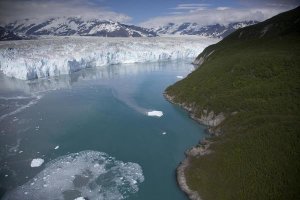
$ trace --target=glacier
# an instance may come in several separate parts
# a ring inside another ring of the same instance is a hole
[[[191,58],[195,58],[207,46],[219,41],[219,39],[196,37],[166,37],[144,38],[114,38],[76,37],[52,37],[35,40],[5,41],[0,41],[0,70],[7,76],[24,80],[28,80],[53,76],[58,76],[64,74],[68,74],[86,68],[118,64],[153,62]]]

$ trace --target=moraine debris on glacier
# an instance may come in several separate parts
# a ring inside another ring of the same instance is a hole
[[[177,37],[174,43],[175,38],[169,38],[165,37],[157,38],[103,38],[81,37],[65,37],[63,38],[52,38],[36,40],[22,41],[6,41],[0,42],[0,70],[7,76],[25,80],[68,74],[85,68],[115,64],[145,62],[152,62],[190,58],[196,57],[205,47],[218,41],[218,39],[213,39],[194,37]]]

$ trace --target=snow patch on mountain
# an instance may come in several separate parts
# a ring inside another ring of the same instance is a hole
[[[180,23],[182,24],[169,23],[163,26],[156,27],[151,29],[160,35],[197,35],[207,37],[214,37],[223,38],[238,29],[241,28],[258,23],[258,21],[242,21],[244,22],[240,22],[230,23],[226,25],[216,24],[215,24],[204,26],[200,25],[196,23]]]
[[[54,37],[50,39],[29,40],[27,41],[22,40],[13,42],[7,41],[0,42],[0,70],[7,76],[25,80],[68,74],[85,68],[115,64],[145,62],[152,62],[190,58],[194,58],[206,47],[211,44],[216,43],[218,39],[194,37],[184,37],[176,38],[172,37],[134,38],[110,38],[88,37]]]
[[[149,29],[136,26],[132,25],[128,25],[121,23],[112,21],[96,19],[86,19],[79,17],[58,17],[45,20],[31,19],[18,20],[10,23],[2,24],[6,29],[14,32],[20,34],[30,36],[43,36],[47,35],[58,36],[84,36],[123,37],[154,37],[158,35],[155,32]]]

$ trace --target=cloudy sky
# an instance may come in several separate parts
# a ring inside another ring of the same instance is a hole
[[[121,22],[146,26],[150,27],[159,26],[171,22],[175,23],[190,22],[195,22],[204,25],[215,23],[219,23],[226,24],[234,21],[249,20],[256,20],[261,21],[272,16],[284,11],[294,8],[300,4],[300,0],[211,0],[189,0],[185,1],[179,0],[0,0],[0,21],[7,22],[19,19],[31,18],[42,19],[51,17],[72,16],[79,16],[87,18],[91,18],[108,19]]]

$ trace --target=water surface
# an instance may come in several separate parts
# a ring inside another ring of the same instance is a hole
[[[62,191],[59,199],[73,199],[82,195],[77,191],[92,192],[90,198],[94,198],[95,194],[104,199],[141,199],[145,200],[162,199],[187,199],[177,186],[175,172],[176,167],[184,157],[184,151],[198,142],[205,135],[202,127],[188,117],[187,113],[178,107],[171,104],[165,100],[162,94],[166,87],[190,73],[193,68],[189,61],[177,61],[145,64],[116,65],[94,69],[83,70],[70,75],[32,81],[21,81],[5,77],[1,74],[0,81],[0,163],[0,184],[2,196],[5,191],[10,197],[25,193],[24,198],[36,198],[30,192],[34,193],[34,187],[45,192],[53,190],[55,185],[67,188],[73,186],[74,190]],[[32,168],[30,165],[33,158],[41,158],[45,161],[40,167]],[[153,110],[162,111],[164,115],[160,117],[149,117],[146,113]],[[64,172],[60,174],[52,175],[59,168]],[[70,173],[70,177],[58,178]],[[99,168],[103,166],[105,162],[105,169]],[[53,179],[47,181],[47,176]]]

